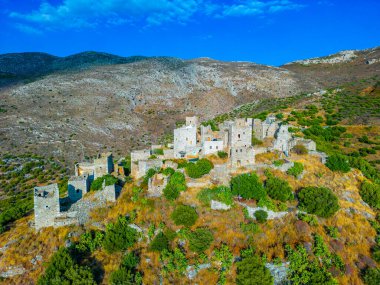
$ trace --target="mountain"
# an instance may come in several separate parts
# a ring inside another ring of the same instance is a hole
[[[245,103],[259,102],[265,99],[283,98],[306,92],[313,92],[356,79],[365,78],[379,73],[379,48],[370,50],[353,52],[354,56],[344,61],[326,62],[324,58],[310,62],[297,62],[278,67],[266,66],[248,62],[224,62],[206,58],[189,60],[167,57],[121,57],[103,53],[87,52],[62,58],[42,53],[29,53],[0,55],[0,70],[2,77],[0,116],[2,123],[0,131],[0,152],[22,152],[29,151],[61,157],[68,161],[78,161],[101,150],[108,149],[120,154],[157,142],[158,138],[169,135],[175,124],[187,114],[199,115],[203,121],[219,114],[226,113]]]

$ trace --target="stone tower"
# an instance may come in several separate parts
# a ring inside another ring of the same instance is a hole
[[[50,185],[38,187],[34,187],[34,205],[35,227],[37,230],[45,227],[54,226],[54,222],[55,218],[59,215],[60,210],[59,193],[58,185],[56,183]]]

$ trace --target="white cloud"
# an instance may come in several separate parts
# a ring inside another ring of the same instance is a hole
[[[95,1],[91,0],[64,0],[60,5],[52,5],[48,1],[44,0],[41,4],[38,9],[25,14],[16,12],[10,12],[8,16],[14,20],[17,26],[26,31],[28,27],[37,30],[77,29],[95,27],[102,25],[108,25],[140,24],[143,26],[149,26],[160,25],[167,22],[171,22],[186,23],[198,14],[210,17],[251,16],[269,14],[287,10],[300,9],[302,6],[289,0],[273,0],[269,1],[247,0],[237,0],[231,4],[224,4],[216,0],[99,0]]]

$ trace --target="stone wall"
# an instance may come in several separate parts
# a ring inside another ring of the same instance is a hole
[[[273,149],[276,150],[283,152],[287,154],[289,153],[289,143],[292,138],[291,134],[290,134],[288,129],[288,125],[281,125],[276,135],[276,139],[273,146]]]
[[[186,119],[186,126],[192,126],[197,128],[199,124],[199,120],[197,116],[191,116],[193,117],[187,116]]]

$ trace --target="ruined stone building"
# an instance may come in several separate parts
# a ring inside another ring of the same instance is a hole
[[[277,133],[276,134],[276,138],[274,142],[273,149],[276,150],[283,152],[287,155],[288,155],[292,148],[297,145],[303,145],[309,151],[316,151],[316,144],[313,140],[296,137],[292,136],[288,129],[289,127],[290,126],[284,124],[282,125],[281,125]]]
[[[253,122],[253,131],[254,135],[257,139],[262,140],[266,138],[274,138],[275,134],[279,127],[279,122],[277,121],[276,120],[275,116],[268,116],[265,121],[261,121],[260,119],[254,119]]]
[[[131,174],[133,177],[137,177],[138,175],[139,168],[138,163],[141,160],[148,160],[151,155],[151,151],[148,149],[144,149],[146,150],[136,150],[131,152]]]
[[[89,190],[90,184],[90,180],[88,175],[86,174],[82,174],[84,175],[76,176],[72,176],[68,181],[68,195],[69,199],[73,202],[75,202],[81,199]]]
[[[35,227],[37,230],[45,227],[54,226],[55,219],[59,216],[60,211],[60,207],[59,192],[58,185],[55,183],[50,185],[37,187],[34,188],[34,215]]]
[[[245,167],[243,166],[253,165],[255,162],[255,152],[253,147],[251,146],[239,146],[235,147],[231,147],[230,152],[230,166],[234,168]]]
[[[161,197],[164,189],[167,185],[169,181],[169,177],[161,173],[158,173],[149,179],[148,184],[148,197]]]
[[[188,126],[192,126],[197,128],[199,125],[199,118],[196,116],[191,116],[193,117],[187,116],[186,119],[186,124],[184,125]]]
[[[85,174],[89,176],[90,181],[92,181],[97,178],[113,172],[113,167],[114,167],[112,154],[110,153],[102,153],[96,158],[95,158],[93,163],[84,162],[75,164],[75,175],[78,176]]]
[[[276,138],[274,142],[273,149],[276,150],[283,152],[286,154],[288,154],[290,150],[290,144],[289,144],[292,137],[288,129],[288,125],[283,125],[285,124],[281,125],[277,133],[276,134]]]
[[[160,169],[163,165],[163,161],[160,159],[149,159],[145,160],[139,160],[137,163],[137,168],[135,172],[134,173],[134,178],[138,179],[144,176],[146,176],[145,175],[149,169]]]
[[[207,125],[209,126],[201,126],[201,143],[203,152],[202,153],[203,155],[214,154],[218,152],[223,150],[225,146],[224,142],[219,136],[219,134],[221,133],[212,131],[211,126]]]
[[[226,121],[219,126],[221,131],[220,130],[220,135],[224,137],[228,134],[227,144],[229,147],[248,146],[252,146],[252,118],[239,118],[234,121]]]

